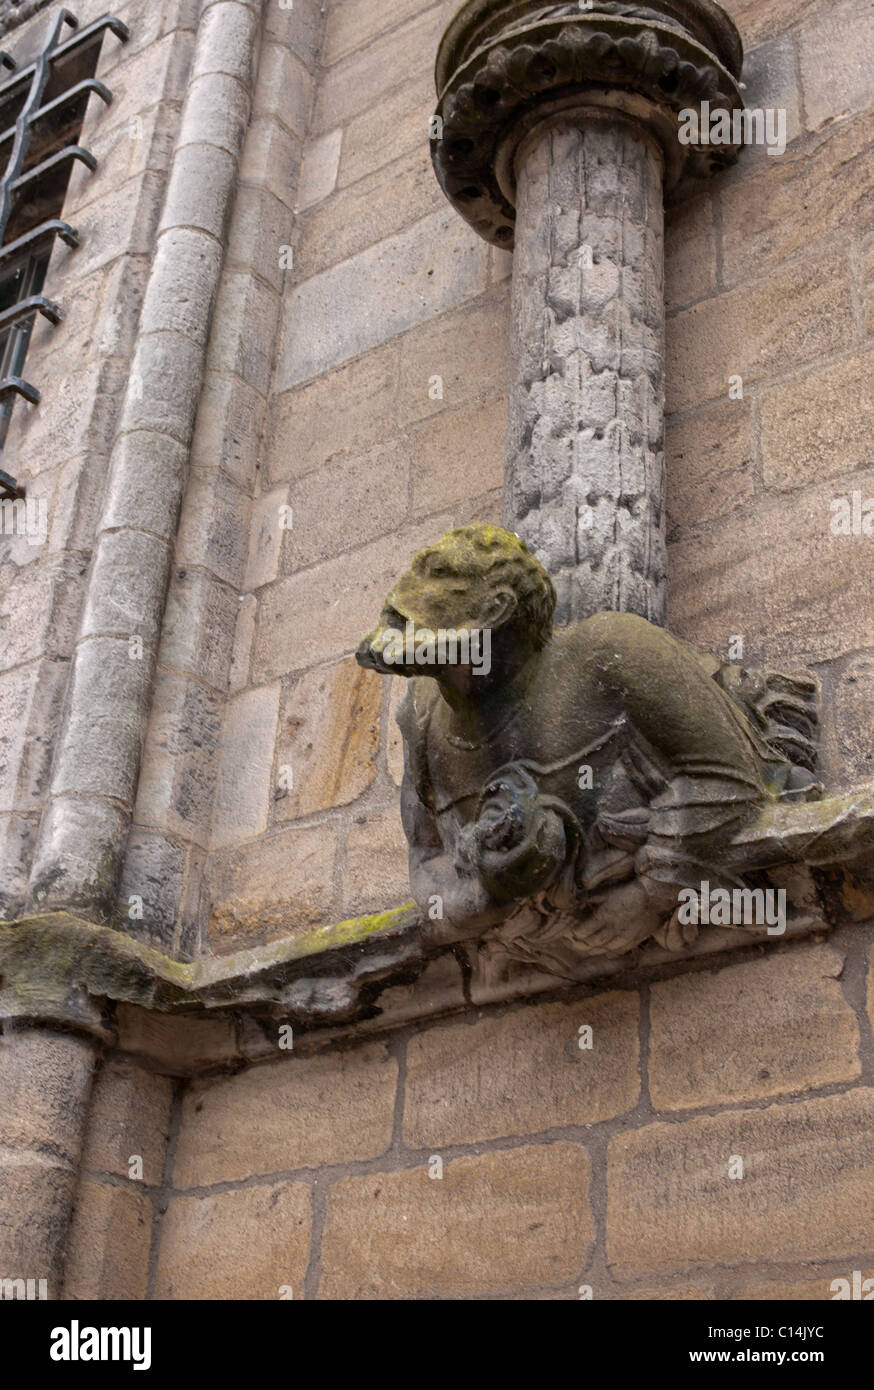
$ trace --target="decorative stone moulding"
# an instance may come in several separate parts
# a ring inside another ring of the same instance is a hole
[[[647,126],[663,151],[666,187],[674,186],[685,172],[700,176],[735,161],[740,146],[682,144],[678,137],[680,112],[709,100],[712,107],[732,111],[744,107],[739,85],[743,52],[736,27],[720,8],[706,0],[655,0],[647,6],[595,0],[590,8],[572,1],[539,7],[527,0],[471,0],[448,27],[439,51],[436,73],[438,100],[430,145],[437,178],[453,206],[488,242],[506,249],[513,247],[517,186],[516,161],[528,134],[544,121],[570,115],[626,115]]]

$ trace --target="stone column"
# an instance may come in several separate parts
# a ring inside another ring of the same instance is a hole
[[[483,237],[501,247],[515,246],[509,411],[504,524],[524,538],[549,570],[558,590],[558,622],[569,622],[602,609],[636,612],[656,623],[666,622],[663,413],[664,341],[664,192],[687,175],[705,173],[737,156],[735,145],[682,144],[680,112],[709,101],[713,110],[740,108],[741,45],[733,24],[711,0],[653,0],[645,6],[600,1],[543,6],[531,0],[470,0],[447,30],[436,65],[439,101],[431,148],[438,177],[449,199]]]
[[[38,1026],[14,1025],[6,1021],[0,1043],[0,1279],[14,1281],[10,1296],[25,1297],[28,1280],[37,1291],[44,1280],[46,1297],[58,1300],[63,1283],[65,1245],[78,1178],[78,1171],[97,1048],[96,1040]]]

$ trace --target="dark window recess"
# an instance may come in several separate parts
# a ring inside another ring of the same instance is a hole
[[[78,142],[89,98],[94,92],[107,104],[113,99],[108,88],[94,77],[104,36],[108,29],[124,43],[130,37],[126,25],[109,15],[79,31],[76,16],[63,8],[52,18],[46,44],[35,58],[19,70],[9,55],[0,49],[0,231],[0,447],[2,451],[16,395],[34,404],[40,400],[39,390],[22,376],[34,318],[38,312],[55,324],[62,318],[62,309],[43,294],[44,280],[56,235],[72,248],[79,244],[78,231],[60,218],[71,172],[77,161],[94,170],[97,161]],[[16,494],[16,484],[8,474],[0,470],[0,497]]]

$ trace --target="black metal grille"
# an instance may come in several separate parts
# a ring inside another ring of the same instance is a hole
[[[79,245],[78,231],[60,218],[72,167],[78,161],[93,170],[97,165],[93,155],[77,143],[90,95],[94,91],[107,105],[113,98],[108,88],[94,77],[105,31],[109,30],[124,43],[130,36],[126,24],[108,15],[79,31],[76,17],[64,8],[52,18],[46,44],[35,58],[19,70],[10,55],[0,49],[0,67],[10,71],[0,85],[0,161],[7,160],[0,182],[0,450],[4,443],[14,399],[18,395],[35,404],[41,399],[38,389],[21,376],[34,319],[39,312],[54,324],[62,318],[62,309],[40,293],[56,235],[71,247]],[[16,486],[7,473],[0,472],[0,497],[12,494]],[[76,32],[64,38],[67,28]]]

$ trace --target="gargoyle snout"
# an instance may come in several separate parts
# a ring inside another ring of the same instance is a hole
[[[381,658],[390,634],[387,628],[381,626],[376,628],[365,636],[359,644],[356,650],[355,657],[359,665],[366,669],[377,671],[383,674],[387,672],[387,667]]]

